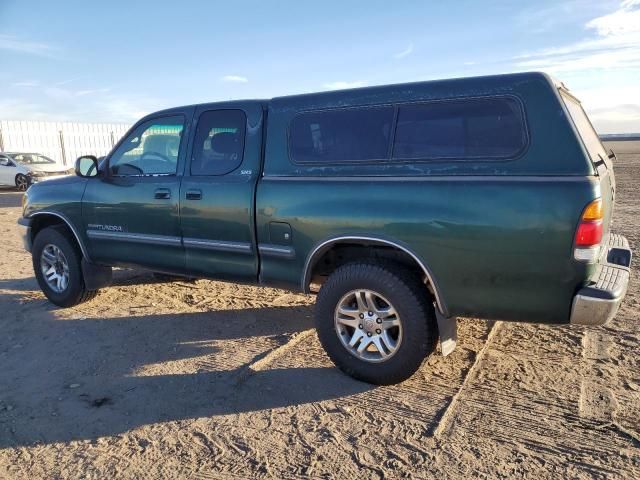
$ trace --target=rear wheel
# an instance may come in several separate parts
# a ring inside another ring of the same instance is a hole
[[[420,366],[424,360],[434,349],[437,330],[433,305],[419,277],[401,266],[370,263],[354,263],[338,268],[328,279],[320,290],[316,305],[316,323],[320,341],[334,363],[346,373],[358,379],[375,384],[394,384],[409,378]]]
[[[81,265],[81,255],[74,242],[65,230],[54,227],[48,227],[39,232],[34,240],[32,252],[32,259],[35,276],[42,291],[51,302],[62,307],[70,307],[89,300],[95,296],[98,292],[87,290],[85,285]]]
[[[17,174],[15,179],[15,183],[16,187],[19,191],[26,191],[29,185],[29,183],[28,179],[25,175],[21,174]]]

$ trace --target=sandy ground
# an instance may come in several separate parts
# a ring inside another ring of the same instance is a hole
[[[640,478],[640,376],[639,341],[640,286],[636,269],[625,304],[614,322],[602,328],[554,327],[460,320],[458,349],[449,357],[432,356],[412,379],[398,386],[372,387],[338,373],[323,353],[312,328],[312,297],[271,289],[240,286],[209,281],[161,283],[142,271],[117,271],[115,285],[103,291],[95,300],[72,309],[60,310],[46,301],[33,278],[30,257],[22,250],[15,223],[20,214],[20,194],[0,190],[0,233],[3,245],[0,271],[0,478],[400,478]],[[612,145],[620,156],[616,169],[619,186],[615,226],[638,249],[640,232],[640,143],[624,142]]]

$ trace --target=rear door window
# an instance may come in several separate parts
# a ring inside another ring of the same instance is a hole
[[[341,109],[301,113],[293,119],[290,131],[290,151],[294,162],[334,163],[341,162],[387,160],[389,154],[390,136],[394,115],[394,108],[390,106],[377,107]]]
[[[521,106],[514,98],[495,98],[454,100],[399,106],[398,117],[393,152],[393,159],[475,159],[479,158],[500,159],[516,157],[524,148],[527,140]]]
[[[245,136],[246,114],[240,110],[230,109],[228,110],[220,110],[206,111],[200,115],[195,136],[190,170],[191,176],[207,176],[224,175],[236,169],[241,165],[243,158]]]

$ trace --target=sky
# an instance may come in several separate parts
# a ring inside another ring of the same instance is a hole
[[[171,106],[243,98],[261,98],[341,88],[524,71],[544,71],[563,81],[581,101],[599,133],[640,133],[640,0],[447,1],[323,0],[319,2],[252,0],[119,1],[62,1],[0,0],[0,120],[51,120],[132,123],[147,113]]]

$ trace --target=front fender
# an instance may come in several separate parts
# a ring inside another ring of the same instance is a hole
[[[23,204],[23,219],[30,219],[31,234],[37,233],[37,225],[44,220],[47,216],[56,218],[58,223],[61,221],[69,227],[79,244],[84,257],[89,260],[90,256],[86,248],[86,240],[83,233],[82,222],[82,200],[88,179],[71,176],[58,179],[50,180],[32,185],[25,193]]]

